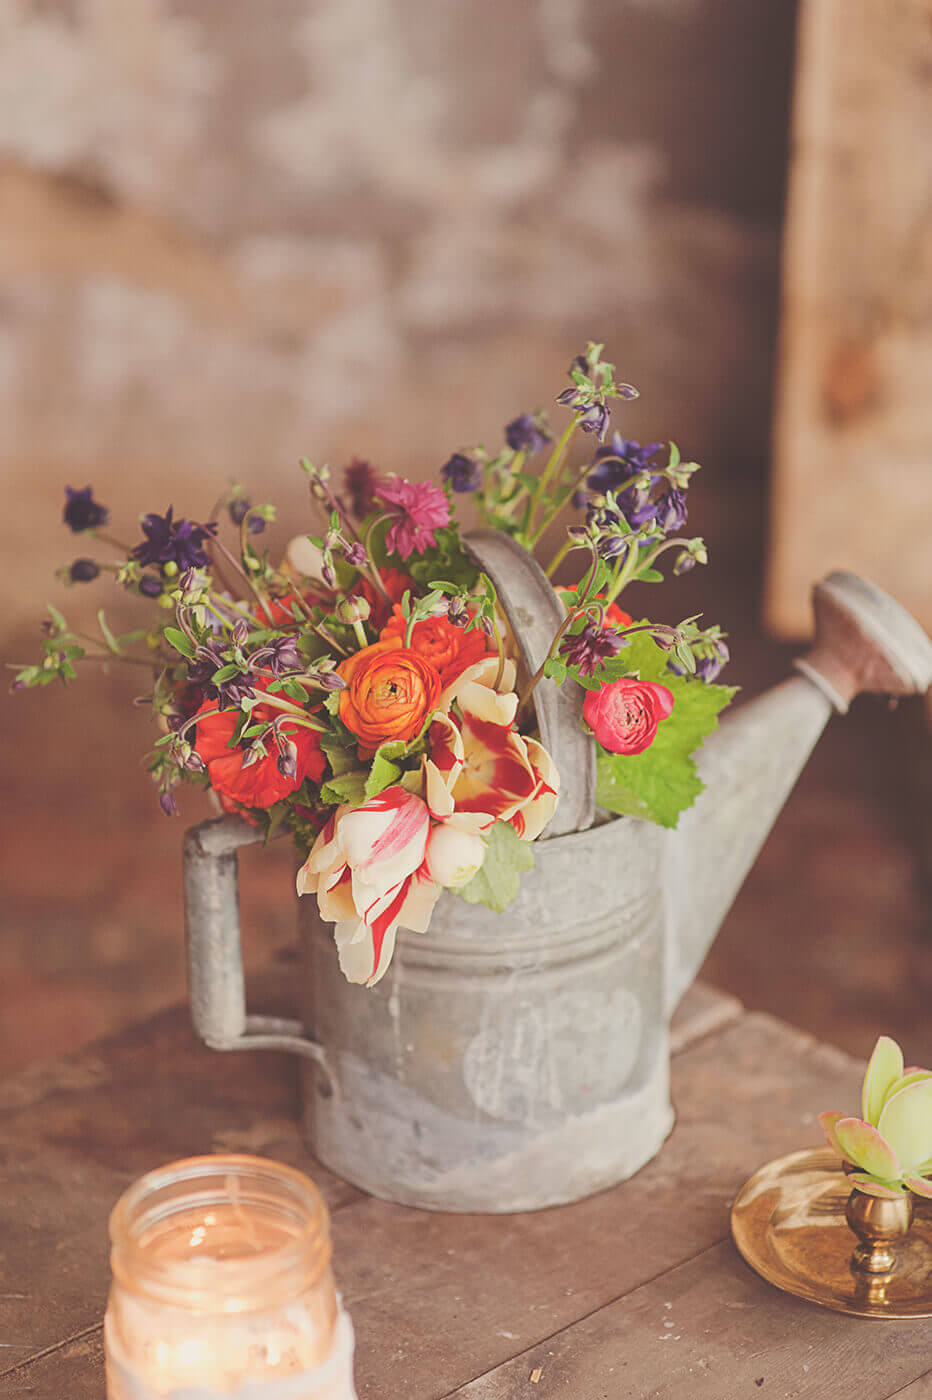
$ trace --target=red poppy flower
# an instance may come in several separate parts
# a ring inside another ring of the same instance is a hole
[[[320,748],[318,732],[286,718],[280,730],[297,749],[296,771],[293,777],[286,777],[277,769],[278,750],[274,742],[269,743],[267,755],[244,769],[245,745],[229,746],[239,714],[238,709],[212,714],[205,713],[216,706],[206,701],[198,712],[204,715],[197,723],[195,749],[207,765],[210,785],[220,796],[222,804],[229,811],[232,803],[254,808],[266,809],[298,789],[306,777],[318,783],[324,774],[326,759]],[[252,724],[271,722],[280,711],[260,703],[252,711]]]

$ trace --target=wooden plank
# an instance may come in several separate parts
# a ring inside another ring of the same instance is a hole
[[[295,1060],[279,1054],[215,1054],[196,1042],[185,1012],[178,1008],[81,1055],[37,1066],[0,1085],[0,1276],[23,1296],[0,1297],[0,1340],[15,1343],[15,1355],[0,1349],[0,1376],[9,1362],[30,1356],[98,1322],[102,1314],[109,1282],[107,1219],[115,1200],[133,1179],[163,1162],[217,1150],[249,1151],[298,1165],[312,1174],[332,1210],[361,1194],[309,1159],[297,1126],[297,1070]]]
[[[98,1326],[87,1334],[60,1347],[28,1365],[17,1369],[2,1377],[2,1394],[5,1400],[78,1400],[103,1400],[105,1385],[102,1328]]]
[[[896,5],[852,4],[850,0],[805,0],[801,6],[793,161],[789,185],[779,386],[776,411],[773,551],[768,575],[768,619],[784,634],[805,635],[810,628],[809,584],[828,569],[842,567],[861,572],[889,591],[932,630],[928,564],[932,511],[932,472],[929,468],[932,410],[928,387],[932,373],[932,273],[929,210],[932,199],[932,85],[929,81],[932,41],[928,0],[897,0]]]
[[[658,1278],[452,1393],[460,1400],[513,1400],[520,1395],[550,1400],[590,1400],[626,1396],[655,1400],[722,1400],[726,1397],[776,1396],[786,1400],[886,1400],[907,1395],[929,1366],[929,1322],[923,1321],[877,1323],[833,1313],[780,1293],[749,1270],[728,1240]]]
[[[339,1279],[357,1330],[357,1383],[361,1400],[399,1394],[418,1399],[443,1395],[727,1237],[729,1205],[741,1184],[762,1161],[822,1139],[814,1116],[824,1107],[857,1102],[860,1066],[767,1016],[748,1016],[678,1056],[673,1066],[674,1099],[679,1115],[676,1129],[658,1157],[627,1183],[572,1206],[519,1216],[439,1216],[363,1200],[334,1219],[335,1259]]]
[[[670,1027],[670,1055],[676,1055],[706,1036],[720,1030],[740,1017],[743,1010],[741,1002],[736,998],[704,983],[695,983],[687,991],[673,1015]]]
[[[890,1396],[889,1400],[932,1400],[932,1370],[929,1370],[915,1381]]]
[[[819,1139],[813,1116],[823,1107],[856,1101],[859,1066],[766,1016],[744,1016],[676,1056],[673,1088],[679,1123],[660,1156],[628,1183],[573,1206],[513,1217],[439,1215],[396,1207],[325,1182],[334,1206],[335,1271],[357,1326],[359,1396],[437,1396],[471,1380],[725,1237],[729,1203],[736,1189],[763,1159]],[[106,1214],[124,1181],[160,1161],[209,1146],[221,1135],[252,1133],[251,1145],[323,1175],[302,1151],[293,1119],[293,1066],[278,1057],[218,1057],[194,1046],[181,1016],[167,1016],[66,1067],[66,1087],[55,1072],[21,1077],[5,1090],[10,1107],[0,1115],[0,1238],[2,1278],[29,1280],[28,1299],[0,1299],[0,1340],[22,1338],[33,1355],[100,1322],[107,1287]]]

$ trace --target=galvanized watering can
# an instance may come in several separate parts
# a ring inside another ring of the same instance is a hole
[[[347,984],[339,970],[330,926],[320,922],[313,898],[300,901],[302,958],[300,1021],[251,1015],[246,1012],[237,905],[236,848],[260,839],[250,825],[233,816],[192,828],[185,840],[185,885],[191,1010],[197,1032],[212,1049],[286,1049],[303,1055],[304,1125],[310,1150],[336,1173],[374,1195],[413,1206],[457,1211],[515,1212],[572,1201],[626,1179],[655,1155],[674,1123],[669,1094],[668,1024],[828,718],[863,690],[899,696],[924,691],[932,681],[932,644],[914,620],[880,590],[848,573],[832,573],[813,590],[817,632],[813,649],[796,663],[798,674],[730,715],[697,756],[706,789],[673,833],[631,817],[602,821],[594,806],[595,746],[579,725],[580,693],[543,684],[536,692],[542,738],[563,778],[559,807],[515,901],[502,916],[444,893],[426,935],[400,931],[391,968],[373,989]],[[539,566],[505,535],[481,532],[469,545],[494,582],[527,664],[536,670],[563,615],[562,605]]]

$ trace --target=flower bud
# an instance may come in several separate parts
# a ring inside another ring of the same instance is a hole
[[[297,775],[297,760],[298,752],[297,747],[292,741],[284,740],[277,761],[277,769],[282,776],[293,781]]]
[[[354,595],[349,595],[342,598],[336,608],[336,613],[340,621],[350,626],[364,622],[370,617],[371,609],[369,602],[363,597]]]
[[[319,670],[315,673],[313,678],[318,686],[325,691],[331,692],[345,689],[346,683],[343,678],[334,671],[327,671]]]
[[[673,571],[674,575],[680,575],[691,570],[695,567],[696,560],[688,550],[683,550],[678,554],[673,567]]]
[[[357,568],[364,568],[368,562],[368,556],[365,548],[360,542],[349,542],[344,545],[343,553],[346,560],[350,565]]]
[[[99,575],[100,570],[96,562],[88,558],[79,558],[70,565],[70,579],[73,583],[94,581]]]
[[[162,584],[161,579],[154,575],[150,574],[143,574],[139,581],[139,592],[144,596],[151,598],[157,598],[161,596],[162,592]]]
[[[178,815],[179,811],[178,805],[173,793],[167,790],[163,790],[159,796],[159,804],[164,814],[168,816],[173,816]]]
[[[242,647],[247,641],[249,629],[245,619],[240,618],[233,626],[231,635],[233,643],[238,647]]]

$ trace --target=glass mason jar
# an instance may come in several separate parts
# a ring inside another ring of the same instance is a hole
[[[350,1320],[339,1304],[330,1267],[329,1214],[317,1188],[300,1172],[266,1159],[237,1155],[216,1155],[182,1160],[146,1174],[122,1195],[110,1217],[112,1283],[104,1326],[108,1400],[287,1400],[356,1400],[352,1374],[353,1335]]]

